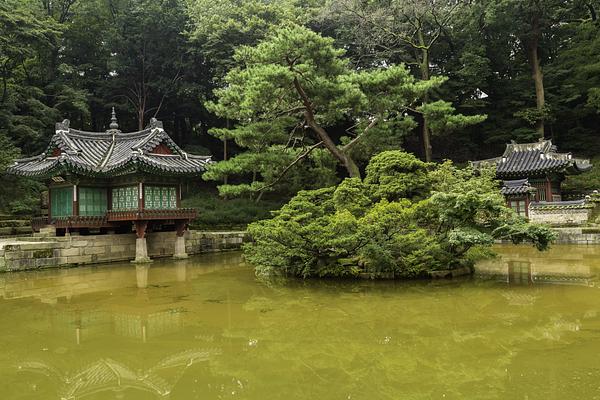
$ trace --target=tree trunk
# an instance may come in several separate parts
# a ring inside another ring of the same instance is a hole
[[[305,111],[304,113],[306,122],[316,134],[330,153],[345,167],[350,177],[355,177],[359,178],[361,177],[359,168],[351,157],[338,148],[326,131],[316,122],[311,103],[307,95],[296,77],[294,80],[294,86],[302,101],[305,107]]]
[[[141,106],[138,110],[138,130],[141,131],[144,129],[144,110]]]
[[[361,178],[360,170],[352,158],[347,154],[341,151],[335,144],[331,139],[327,133],[320,125],[316,123],[313,117],[307,115],[307,123],[313,130],[326,147],[332,154],[335,158],[339,160],[341,164],[345,167],[350,177],[354,177]]]
[[[429,54],[429,50],[426,46],[422,30],[419,30],[419,34],[418,34],[420,45],[423,46],[421,50],[421,61],[420,65],[421,75],[421,79],[426,81],[430,79]],[[424,151],[425,161],[428,162],[432,161],[431,133],[428,126],[426,118],[423,115],[423,120],[421,128],[421,133]],[[422,103],[426,105],[429,101],[429,97],[426,93]]]
[[[427,121],[424,117],[423,120],[421,130],[423,144],[424,150],[425,161],[427,162],[431,162],[432,160],[432,155],[431,136],[430,131],[427,124]]]
[[[223,142],[223,160],[227,162],[228,156],[227,139],[228,138],[224,137]],[[223,182],[226,186],[228,183],[228,176],[226,173],[223,178]],[[228,118],[226,121],[226,128],[230,130],[230,121]]]
[[[540,138],[544,139],[544,120],[543,116],[545,104],[545,98],[542,69],[540,65],[538,45],[541,36],[541,32],[539,24],[539,20],[536,17],[532,22],[532,38],[526,42],[528,58],[531,68],[532,78],[535,84],[536,103],[537,109],[540,115],[536,124],[536,130]]]

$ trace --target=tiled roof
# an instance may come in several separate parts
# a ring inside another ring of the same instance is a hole
[[[594,205],[590,203],[585,199],[579,200],[550,202],[541,201],[529,203],[531,208],[537,210],[549,210],[572,209],[581,209],[594,208]]]
[[[492,166],[496,166],[496,172],[497,176],[502,178],[531,176],[542,175],[550,172],[577,173],[589,170],[592,166],[589,160],[575,158],[569,153],[557,153],[556,148],[549,139],[533,143],[525,143],[521,144],[513,143],[508,144],[502,156],[489,159],[471,162],[475,167]]]
[[[503,185],[500,192],[504,195],[522,195],[527,194],[536,189],[530,185],[527,179],[521,179],[519,180],[515,180],[503,181]]]
[[[82,131],[70,128],[68,119],[56,125],[56,131],[46,152],[35,157],[17,160],[7,171],[13,174],[34,177],[43,177],[55,175],[65,170],[81,175],[104,176],[116,176],[138,171],[170,175],[190,175],[202,173],[211,162],[210,156],[197,156],[186,153],[174,142],[164,130],[161,123],[153,119],[149,127],[141,132],[123,133],[116,128],[100,133]],[[173,152],[168,155],[152,153],[152,150],[162,143]]]

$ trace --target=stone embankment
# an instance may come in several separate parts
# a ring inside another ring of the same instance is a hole
[[[14,271],[43,268],[72,266],[133,260],[136,253],[136,236],[132,234],[109,234],[103,235],[52,237],[31,237],[0,240],[0,271]],[[249,236],[244,232],[212,232],[190,231],[185,233],[186,243],[186,252],[190,255],[211,252],[234,250],[240,249],[242,244],[250,240]],[[166,257],[173,256],[176,236],[174,232],[157,232],[147,234],[148,253],[151,258]]]
[[[557,234],[556,243],[561,244],[577,244],[600,245],[600,227],[563,227],[561,228],[554,228],[554,230]]]

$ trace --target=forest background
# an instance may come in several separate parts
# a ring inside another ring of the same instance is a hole
[[[458,163],[499,155],[510,140],[521,142],[550,138],[562,150],[593,158],[600,154],[600,24],[597,16],[599,0],[334,0],[221,0],[1,0],[0,5],[0,172],[17,156],[31,156],[43,151],[54,132],[54,123],[68,118],[76,129],[102,131],[108,128],[111,107],[115,107],[122,131],[142,130],[153,116],[163,121],[166,130],[182,148],[196,154],[209,154],[220,163],[213,173],[191,184],[188,204],[203,207],[201,225],[240,224],[262,218],[301,189],[313,189],[337,183],[349,173],[305,133],[311,126],[281,123],[261,126],[229,117],[235,113],[219,107],[218,93],[231,86],[231,72],[242,65],[244,49],[269,40],[281,26],[300,26],[332,41],[348,71],[360,73],[403,64],[415,83],[432,82],[416,108],[406,104],[394,112],[402,117],[374,129],[351,150],[359,171],[364,169],[371,157],[381,151],[402,148],[429,162],[450,159]],[[13,214],[34,214],[39,206],[40,183],[1,176],[0,211]],[[356,137],[356,126],[367,129],[372,117],[364,116],[330,119],[325,127],[336,146],[345,146]],[[600,187],[597,171],[566,183],[568,188],[584,191]],[[226,202],[217,196],[217,184]]]

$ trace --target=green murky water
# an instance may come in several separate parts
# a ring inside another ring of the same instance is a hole
[[[429,282],[297,282],[285,285],[266,285],[256,281],[250,268],[241,264],[239,254],[205,256],[182,262],[156,262],[148,268],[136,268],[129,264],[0,275],[0,399],[10,399],[368,399],[600,399],[600,293],[598,275],[600,268],[600,247],[555,246],[551,252],[542,254],[526,247],[500,247],[502,258],[481,263],[477,277],[462,280]]]

